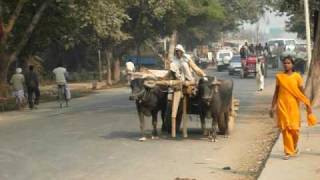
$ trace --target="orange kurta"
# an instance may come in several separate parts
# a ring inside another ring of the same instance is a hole
[[[294,72],[290,75],[283,73],[279,73],[276,75],[277,85],[279,87],[277,103],[278,126],[282,131],[284,146],[284,150],[286,155],[295,155],[297,152],[297,148],[299,136],[299,131],[301,123],[300,118],[300,112],[299,101],[303,102],[306,105],[310,107],[310,102],[301,91],[300,89],[303,85],[303,80],[300,74]],[[308,114],[308,125],[311,126],[316,124],[316,117],[312,114]]]
[[[278,123],[280,129],[300,129],[300,114],[299,101],[304,103],[307,106],[311,107],[309,99],[303,94],[299,88],[303,86],[303,79],[299,73],[294,72],[290,75],[283,73],[278,73],[276,76],[277,84],[279,88],[277,103],[277,107]],[[307,116],[309,126],[312,126],[316,124],[316,118],[312,113]]]
[[[278,97],[277,102],[278,125],[281,130],[288,129],[294,129],[296,130],[300,128],[300,114],[299,101],[300,99],[304,101],[304,103],[309,103],[309,102],[306,97],[302,94],[299,88],[299,87],[303,86],[303,80],[299,73],[293,73],[289,75],[285,73],[278,73],[276,76],[277,84],[279,87]]]

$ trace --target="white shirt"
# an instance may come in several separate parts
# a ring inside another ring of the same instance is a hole
[[[182,57],[179,59],[175,56],[170,66],[170,69],[176,73],[178,79],[179,78],[181,80],[185,80],[194,81],[194,77],[192,73],[193,72],[190,66],[189,67],[189,62],[191,59],[192,58],[188,55],[184,54],[183,57]]]
[[[54,69],[53,72],[55,75],[57,85],[58,84],[66,84],[66,74],[67,72],[65,68],[61,67],[58,67]]]
[[[130,62],[127,62],[126,65],[126,70],[129,72],[134,72],[135,70],[135,68],[134,63]]]

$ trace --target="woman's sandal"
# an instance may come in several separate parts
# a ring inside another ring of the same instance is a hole
[[[284,155],[282,159],[285,160],[289,160],[290,159],[290,155]]]
[[[295,154],[291,156],[294,157],[295,157],[299,156],[300,152],[298,148],[296,148]]]

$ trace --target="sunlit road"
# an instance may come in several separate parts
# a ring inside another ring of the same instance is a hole
[[[210,142],[200,134],[200,123],[197,116],[193,116],[189,126],[189,139],[175,139],[167,138],[165,133],[158,141],[149,139],[145,142],[138,142],[139,134],[139,125],[134,103],[128,100],[129,90],[124,88],[101,91],[86,97],[72,100],[69,108],[59,109],[56,102],[41,104],[38,110],[31,111],[0,113],[0,180],[43,180],[64,179],[69,180],[74,179],[103,180],[172,180],[178,177],[183,178],[193,178],[202,180],[213,179],[246,179],[251,176],[250,170],[255,157],[251,150],[256,143],[270,131],[271,127],[265,111],[270,102],[271,90],[273,86],[273,76],[266,81],[266,91],[262,93],[256,93],[255,78],[241,80],[235,76],[235,84],[234,95],[241,100],[241,106],[234,133],[227,139],[219,136],[216,143]],[[230,78],[225,71],[217,75],[223,78]],[[151,131],[151,124],[149,119],[146,126]],[[229,166],[231,170],[224,171],[223,168]],[[213,73],[213,69],[208,69],[209,74]]]

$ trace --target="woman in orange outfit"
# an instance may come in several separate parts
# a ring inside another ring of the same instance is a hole
[[[312,113],[312,109],[309,101],[306,97],[303,92],[303,79],[299,73],[294,72],[293,68],[294,62],[292,58],[289,56],[283,59],[284,72],[281,72],[276,75],[276,87],[273,98],[271,110],[271,114],[276,110],[278,121],[278,125],[281,131],[283,136],[284,150],[285,154],[284,159],[287,160],[291,157],[297,155],[298,151],[297,144],[298,144],[300,124],[300,109],[299,102],[303,102],[306,106],[306,108],[308,115],[308,125],[315,125],[316,121],[315,117]]]

